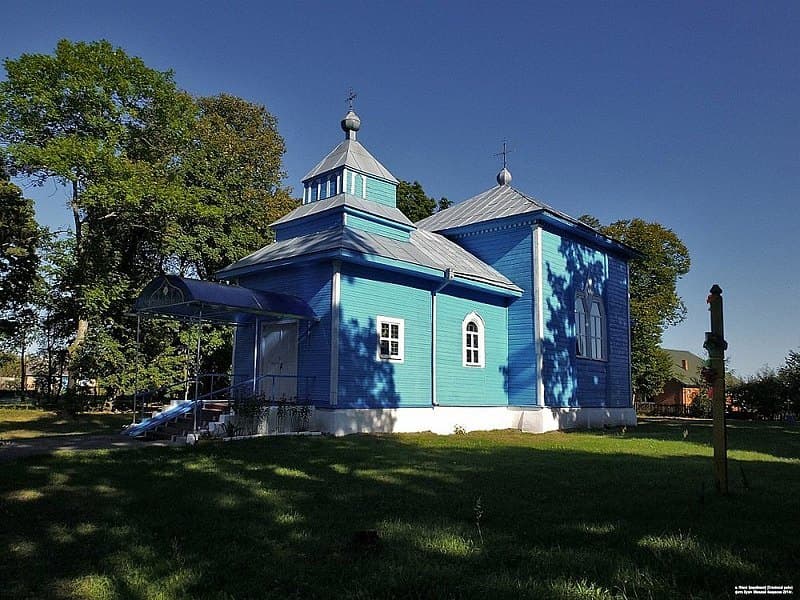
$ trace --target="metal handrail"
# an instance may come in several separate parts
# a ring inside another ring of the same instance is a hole
[[[293,379],[300,380],[300,375],[267,374],[258,377],[249,379],[217,390],[214,390],[197,398],[204,403],[216,402],[222,400],[227,400],[228,404],[234,399],[231,394],[228,398],[214,400],[213,396],[217,394],[228,393],[239,388],[245,388],[249,391],[255,388],[259,382],[271,378],[272,382],[272,396],[274,397],[275,384],[278,379]],[[308,397],[301,401],[297,395],[291,403],[299,405],[311,402],[310,398]],[[316,377],[305,377],[307,391],[309,387],[309,382],[314,381]],[[277,403],[287,404],[287,401],[281,402],[273,400],[268,400],[266,404]],[[308,396],[308,390],[305,395]]]
[[[260,381],[271,378],[273,397],[264,402],[264,406],[311,406],[310,389],[317,377],[311,376],[304,377],[306,386],[305,397],[301,399],[298,394],[295,398],[278,400],[274,398],[275,384],[278,379],[302,379],[297,375],[267,374],[230,385],[223,388],[213,389],[193,399],[182,403],[177,410],[181,415],[193,410],[195,414],[195,429],[198,425],[197,418],[197,409],[204,410],[208,404],[223,402],[227,404],[228,411],[230,411],[233,403],[237,398],[234,392],[238,389],[247,389],[250,395]],[[136,428],[137,434],[147,431],[150,427],[141,430],[141,423],[148,421],[152,421],[155,428],[163,423],[155,416],[144,420],[137,425],[135,422],[130,426]],[[149,390],[152,393],[167,390],[196,380],[188,380]],[[202,374],[198,377],[208,376],[213,374]],[[220,399],[221,394],[228,396]],[[165,413],[174,409],[166,409]]]
[[[180,389],[186,389],[189,385],[210,377],[210,393],[214,393],[214,387],[215,379],[221,377],[230,377],[231,375],[227,373],[201,373],[196,378],[186,379],[179,381],[175,381],[164,385],[151,387],[146,389],[137,391],[133,394],[134,418],[135,425],[137,400],[141,400],[141,412],[143,418],[145,407],[145,400],[157,394],[165,394],[171,390]]]

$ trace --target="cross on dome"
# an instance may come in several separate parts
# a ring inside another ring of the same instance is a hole
[[[343,120],[341,122],[341,126],[345,134],[345,138],[351,140],[356,140],[356,133],[360,128],[361,123],[360,119],[353,109],[353,100],[358,96],[350,87],[346,100],[348,103],[349,109]]]
[[[500,153],[495,154],[495,156],[503,156],[503,166],[502,170],[498,173],[497,177],[497,181],[498,185],[510,185],[512,178],[510,171],[507,168],[507,154],[512,151],[507,149],[507,140],[503,140],[502,145],[503,143],[502,150]]]

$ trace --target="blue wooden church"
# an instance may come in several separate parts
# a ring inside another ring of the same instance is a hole
[[[628,284],[630,248],[515,189],[506,167],[497,175],[497,185],[417,223],[410,222],[396,206],[397,179],[357,139],[361,119],[351,110],[340,123],[346,137],[303,178],[303,205],[272,224],[276,241],[218,272],[217,277],[242,288],[300,299],[316,318],[285,314],[262,315],[236,327],[233,362],[234,381],[271,381],[269,393],[278,397],[304,399],[313,403],[312,428],[331,433],[429,430],[442,433],[464,430],[512,428],[536,432],[572,427],[636,424],[631,395]]]

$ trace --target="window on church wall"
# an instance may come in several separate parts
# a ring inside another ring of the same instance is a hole
[[[606,320],[601,297],[595,293],[590,279],[585,288],[576,294],[575,305],[576,355],[580,357],[601,360],[606,360]]]
[[[586,324],[586,317],[584,301],[582,296],[576,297],[575,308],[576,338],[576,351],[578,356],[587,356],[587,352],[588,342]]]
[[[484,327],[482,319],[476,313],[472,313],[464,319],[462,326],[463,354],[463,366],[468,367],[484,367],[485,363],[485,350]]]
[[[378,359],[385,360],[402,362],[404,357],[404,320],[388,317],[378,316],[376,319],[377,323],[378,345]]]
[[[592,300],[589,317],[590,329],[590,339],[592,350],[592,357],[600,359],[604,358],[603,353],[603,320],[599,302],[596,300]]]

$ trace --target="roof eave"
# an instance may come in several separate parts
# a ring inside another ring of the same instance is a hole
[[[545,220],[558,226],[563,229],[578,233],[579,237],[596,243],[607,248],[612,249],[631,258],[638,258],[644,256],[641,252],[634,248],[628,245],[602,233],[588,225],[580,221],[569,216],[549,208],[545,208],[540,211]]]
[[[426,279],[439,281],[446,277],[446,269],[434,268],[372,254],[362,253],[343,248],[332,249],[274,261],[266,261],[252,264],[229,270],[223,269],[214,275],[219,278],[227,280],[262,271],[310,262],[338,259],[347,262],[371,266],[380,266],[388,270],[410,274]],[[510,285],[493,281],[468,274],[457,272],[455,280],[451,283],[463,287],[490,292],[503,296],[516,298],[522,296],[523,290],[514,284]]]
[[[349,214],[353,214],[374,220],[380,222],[385,222],[397,225],[407,231],[411,231],[417,228],[415,225],[406,223],[395,219],[378,215],[346,204],[336,204],[313,214],[314,218],[321,215],[327,215],[335,211],[340,210]],[[275,229],[312,215],[304,214],[292,217],[292,213],[289,213],[269,225]],[[330,198],[335,198],[335,195]]]
[[[538,220],[547,222],[563,230],[569,231],[588,241],[592,241],[601,246],[633,258],[637,258],[643,256],[641,252],[626,244],[618,241],[575,219],[547,207],[534,210],[480,221],[476,221],[466,224],[432,231],[423,227],[418,226],[422,230],[449,236],[453,236],[478,231],[490,227],[510,225],[516,221],[527,221],[534,222]]]

